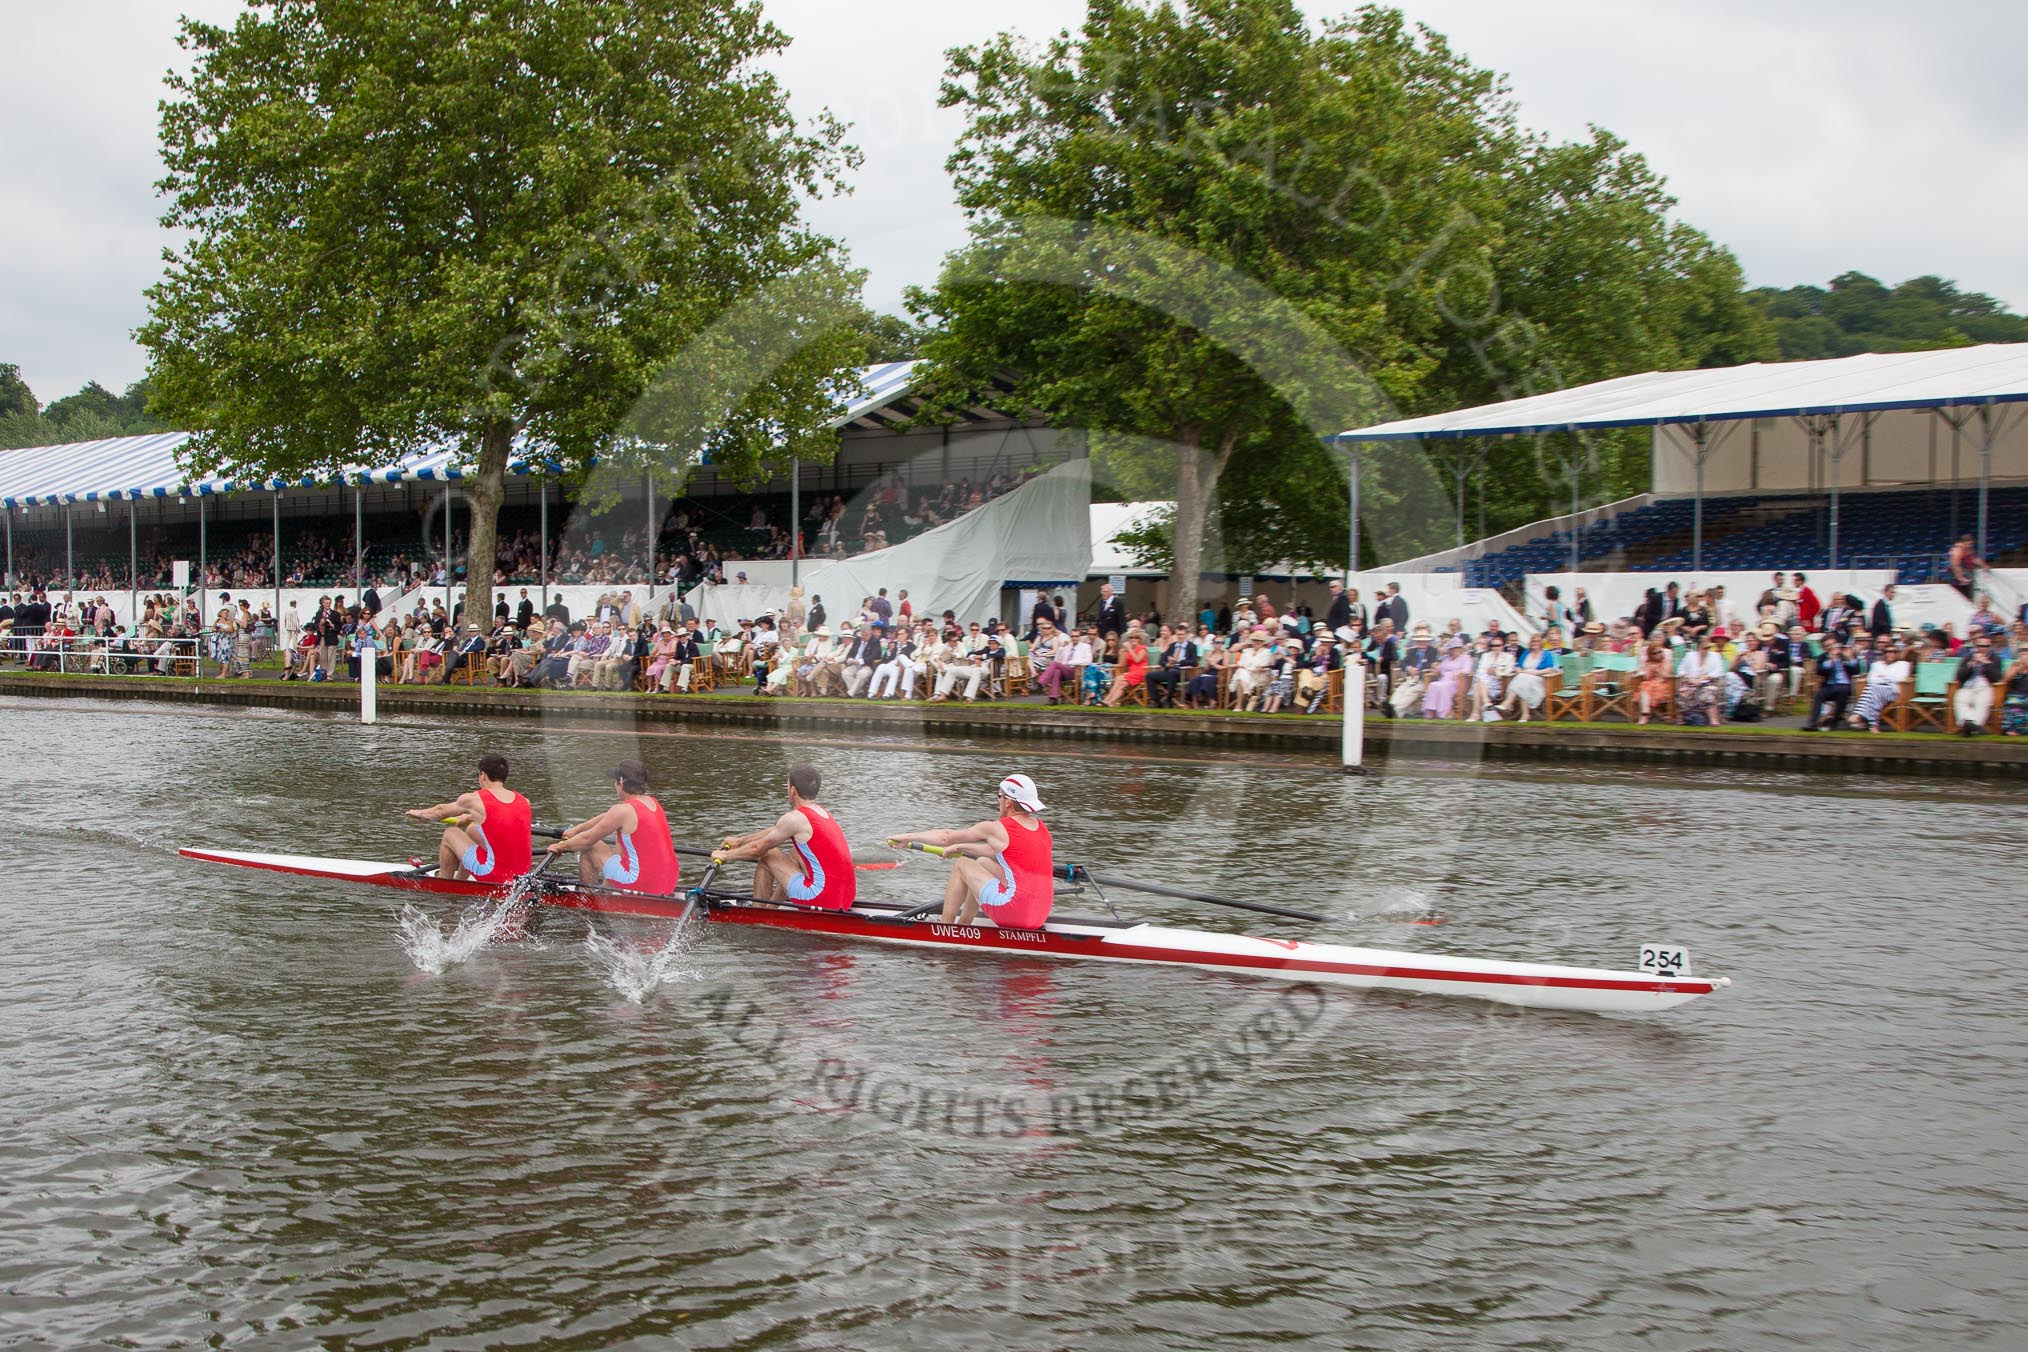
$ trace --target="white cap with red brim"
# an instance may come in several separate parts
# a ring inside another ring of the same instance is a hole
[[[1032,812],[1041,812],[1045,805],[1041,802],[1037,788],[1032,779],[1024,774],[1017,773],[1008,776],[999,783],[998,791],[1001,796]]]

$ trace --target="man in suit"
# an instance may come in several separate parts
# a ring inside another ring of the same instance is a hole
[[[1838,642],[1826,638],[1821,656],[1816,664],[1819,680],[1810,715],[1803,727],[1803,731],[1815,731],[1837,726],[1853,694],[1855,673],[1864,671],[1863,663],[1853,659]]]
[[[1331,631],[1350,625],[1352,613],[1352,601],[1342,582],[1333,579],[1329,584],[1330,598],[1323,626]]]
[[[1405,598],[1401,596],[1399,583],[1391,582],[1386,585],[1386,595],[1376,608],[1375,619],[1388,619],[1392,621],[1394,631],[1397,635],[1408,633],[1409,608]]]
[[[376,617],[384,607],[376,586],[369,584],[361,598],[361,608],[368,617]]]
[[[1198,665],[1197,648],[1186,629],[1179,627],[1158,655],[1159,665],[1147,672],[1147,685],[1155,707],[1162,708],[1174,707],[1185,669]]]
[[[1124,633],[1127,623],[1123,600],[1115,594],[1109,581],[1101,586],[1097,618],[1097,626],[1102,637],[1108,637]]]
[[[1883,587],[1881,595],[1872,606],[1867,627],[1869,633],[1877,640],[1891,634],[1895,627],[1892,612],[1892,606],[1896,591],[1895,585],[1891,583]]]
[[[842,678],[847,697],[859,697],[868,689],[876,669],[888,659],[881,637],[887,627],[884,623],[877,621],[860,627],[857,636],[847,649]]]

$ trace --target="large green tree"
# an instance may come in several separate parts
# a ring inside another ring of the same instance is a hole
[[[1955,283],[1932,275],[1918,276],[1891,288],[1869,275],[1854,271],[1835,276],[1826,287],[1759,288],[1749,294],[1750,303],[1767,319],[1778,340],[1783,358],[1816,359],[1870,352],[1895,352],[1959,346],[1975,343],[2028,342],[2028,318],[2011,312],[1989,294],[1961,291]]]
[[[753,477],[788,454],[824,459],[836,442],[821,427],[864,343],[848,326],[857,279],[836,265],[835,245],[801,220],[803,201],[838,188],[854,157],[833,120],[799,126],[765,60],[787,42],[751,0],[487,0],[257,0],[230,28],[185,21],[182,38],[198,58],[161,110],[166,225],[185,229],[138,335],[152,350],[155,405],[194,428],[192,468],[304,475],[447,443],[462,448],[470,507],[468,608],[488,613],[498,511],[511,450],[520,438],[580,476],[593,464],[677,476],[700,447],[736,476]]]
[[[1320,458],[1316,440],[1412,396],[1435,364],[1445,290],[1470,290],[1485,274],[1496,199],[1488,131],[1504,124],[1496,82],[1387,10],[1316,28],[1284,0],[1194,0],[1185,7],[1094,0],[1083,27],[1034,49],[1011,36],[953,53],[943,98],[968,119],[950,166],[973,236],[915,308],[939,322],[925,346],[935,386],[974,398],[996,374],[1012,380],[1010,403],[1092,429],[1095,455],[1126,491],[1174,494],[1172,608],[1193,613],[1211,518],[1234,464]]]

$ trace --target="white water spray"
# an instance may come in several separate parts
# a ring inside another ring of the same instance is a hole
[[[541,881],[538,870],[518,877],[505,894],[496,899],[478,898],[460,913],[456,922],[447,933],[436,919],[411,902],[403,907],[398,921],[404,949],[419,971],[436,975],[464,962],[500,937],[520,937],[532,904],[529,898]]]
[[[686,978],[691,975],[682,962],[703,926],[680,922],[660,948],[648,948],[593,930],[586,934],[585,946],[601,967],[605,982],[632,1003],[639,1004],[664,982]]]

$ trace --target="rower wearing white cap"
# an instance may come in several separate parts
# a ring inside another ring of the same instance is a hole
[[[946,923],[974,924],[982,912],[1002,928],[1036,929],[1046,921],[1053,903],[1053,848],[1049,831],[1037,815],[1044,809],[1034,782],[1025,774],[1009,774],[998,786],[998,817],[964,829],[918,832],[891,837],[891,845],[923,844],[941,847],[952,859],[940,918]]]

